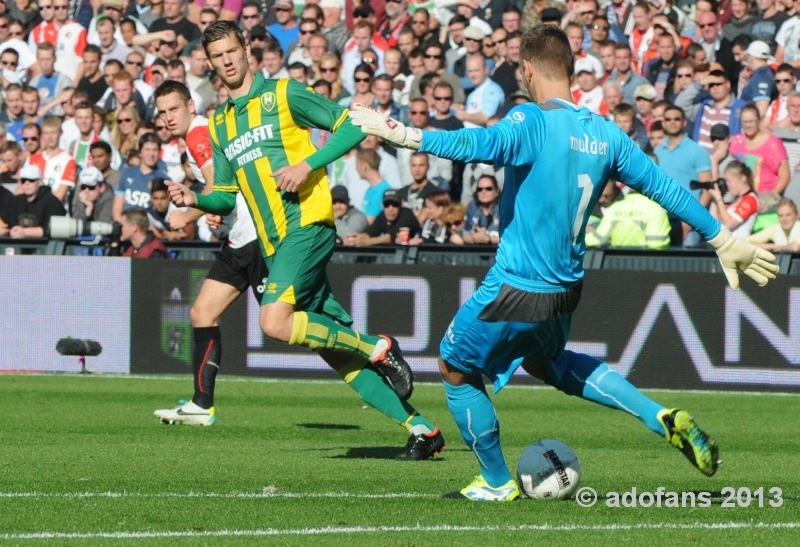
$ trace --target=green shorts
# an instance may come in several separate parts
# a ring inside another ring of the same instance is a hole
[[[296,310],[325,314],[341,324],[352,325],[352,318],[336,300],[332,293],[326,272],[327,265],[335,247],[336,233],[332,226],[319,223],[292,230],[279,245],[275,253],[266,259],[269,274],[262,298],[261,305],[277,302],[283,302],[293,305]]]

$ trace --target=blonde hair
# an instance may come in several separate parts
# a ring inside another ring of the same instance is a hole
[[[135,152],[138,147],[138,142],[136,129],[141,119],[135,106],[129,105],[122,109],[122,113],[129,114],[134,122],[130,124],[131,130],[129,134],[123,134],[120,129],[120,124],[116,119],[110,134],[112,143],[117,149],[123,158],[127,157],[131,152]]]
[[[796,215],[798,214],[798,210],[797,206],[793,200],[788,198],[782,198],[776,206],[776,211],[783,207],[789,207],[794,213]]]
[[[337,69],[337,75],[335,80],[331,84],[331,97],[336,98],[341,94],[344,86],[341,73],[342,64],[339,58],[335,53],[330,52],[326,52],[321,55],[319,62],[320,68],[324,62],[335,62]],[[317,75],[317,79],[321,78],[322,74],[321,72]]]
[[[442,221],[446,224],[451,224],[457,221],[463,221],[466,214],[466,206],[461,203],[452,203],[446,207],[442,215]]]

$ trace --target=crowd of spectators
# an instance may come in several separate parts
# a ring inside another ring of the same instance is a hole
[[[120,222],[135,250],[161,239],[223,240],[226,226],[203,221],[173,230],[169,218],[177,209],[166,199],[165,180],[196,184],[182,140],[173,137],[156,111],[153,92],[167,78],[188,85],[197,114],[209,117],[229,96],[209,67],[200,40],[203,30],[218,19],[238,21],[250,45],[250,68],[269,78],[294,78],[343,106],[364,102],[412,126],[433,131],[492,126],[517,105],[531,100],[520,84],[519,59],[522,30],[533,25],[554,25],[564,29],[575,57],[574,102],[618,125],[670,175],[738,235],[779,250],[797,251],[800,239],[795,202],[800,196],[800,19],[797,0],[649,0],[405,0],[0,0],[0,237],[46,237],[49,216],[66,214],[83,221]],[[499,241],[503,171],[487,164],[455,162],[385,145],[369,136],[354,150],[328,166],[338,236],[342,245],[415,244],[496,245]],[[622,180],[606,188],[587,228],[589,245],[652,248],[700,245],[700,238],[645,197],[629,191]],[[312,143],[323,147],[330,135],[310,128]]]

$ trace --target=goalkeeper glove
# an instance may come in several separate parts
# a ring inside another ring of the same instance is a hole
[[[755,281],[759,286],[763,286],[776,277],[779,267],[775,262],[776,258],[772,253],[746,242],[734,236],[726,226],[722,225],[719,233],[708,242],[716,251],[729,285],[735,290],[739,290],[739,278],[737,269]]]
[[[366,105],[354,103],[349,114],[353,125],[360,127],[364,133],[378,136],[393,146],[418,150],[421,145],[422,134],[419,129],[407,127],[402,123]]]

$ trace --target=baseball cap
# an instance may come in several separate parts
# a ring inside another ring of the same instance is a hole
[[[464,31],[463,35],[465,39],[469,39],[478,41],[482,41],[486,36],[482,30],[477,27],[473,26],[468,26]]]
[[[540,18],[543,23],[552,22],[561,22],[562,16],[561,12],[555,8],[546,8],[540,13]]]
[[[336,185],[331,190],[332,202],[342,202],[349,203],[349,195],[348,191],[346,187],[342,185]]]
[[[635,88],[634,95],[634,99],[642,98],[648,100],[655,100],[657,95],[654,87],[650,84],[642,84]]]
[[[757,40],[750,43],[745,52],[746,54],[751,56],[757,58],[765,60],[771,59],[772,56],[770,46],[765,41]]]
[[[273,7],[280,8],[288,8],[290,9],[294,7],[293,1],[291,0],[275,0]]]
[[[320,0],[319,4],[320,8],[338,8],[343,9],[343,0]]]
[[[79,185],[89,186],[93,187],[102,182],[104,182],[104,178],[101,172],[95,167],[91,166],[82,170],[79,179]]]
[[[391,203],[399,205],[403,202],[399,191],[397,190],[391,189],[384,192],[383,199],[383,204]]]
[[[267,39],[267,31],[263,26],[259,25],[255,25],[250,31],[250,39],[256,38]]]
[[[102,5],[103,7],[107,7],[114,8],[121,11],[123,7],[123,0],[103,0]]]
[[[586,72],[594,74],[594,66],[590,60],[586,57],[575,60],[575,74],[578,75],[582,73],[582,72]]]
[[[37,180],[42,178],[42,174],[38,166],[28,163],[26,163],[20,170],[19,175],[20,179]]]
[[[721,123],[717,123],[711,127],[710,132],[710,138],[713,140],[720,140],[728,138],[730,135],[730,131],[728,125]]]

